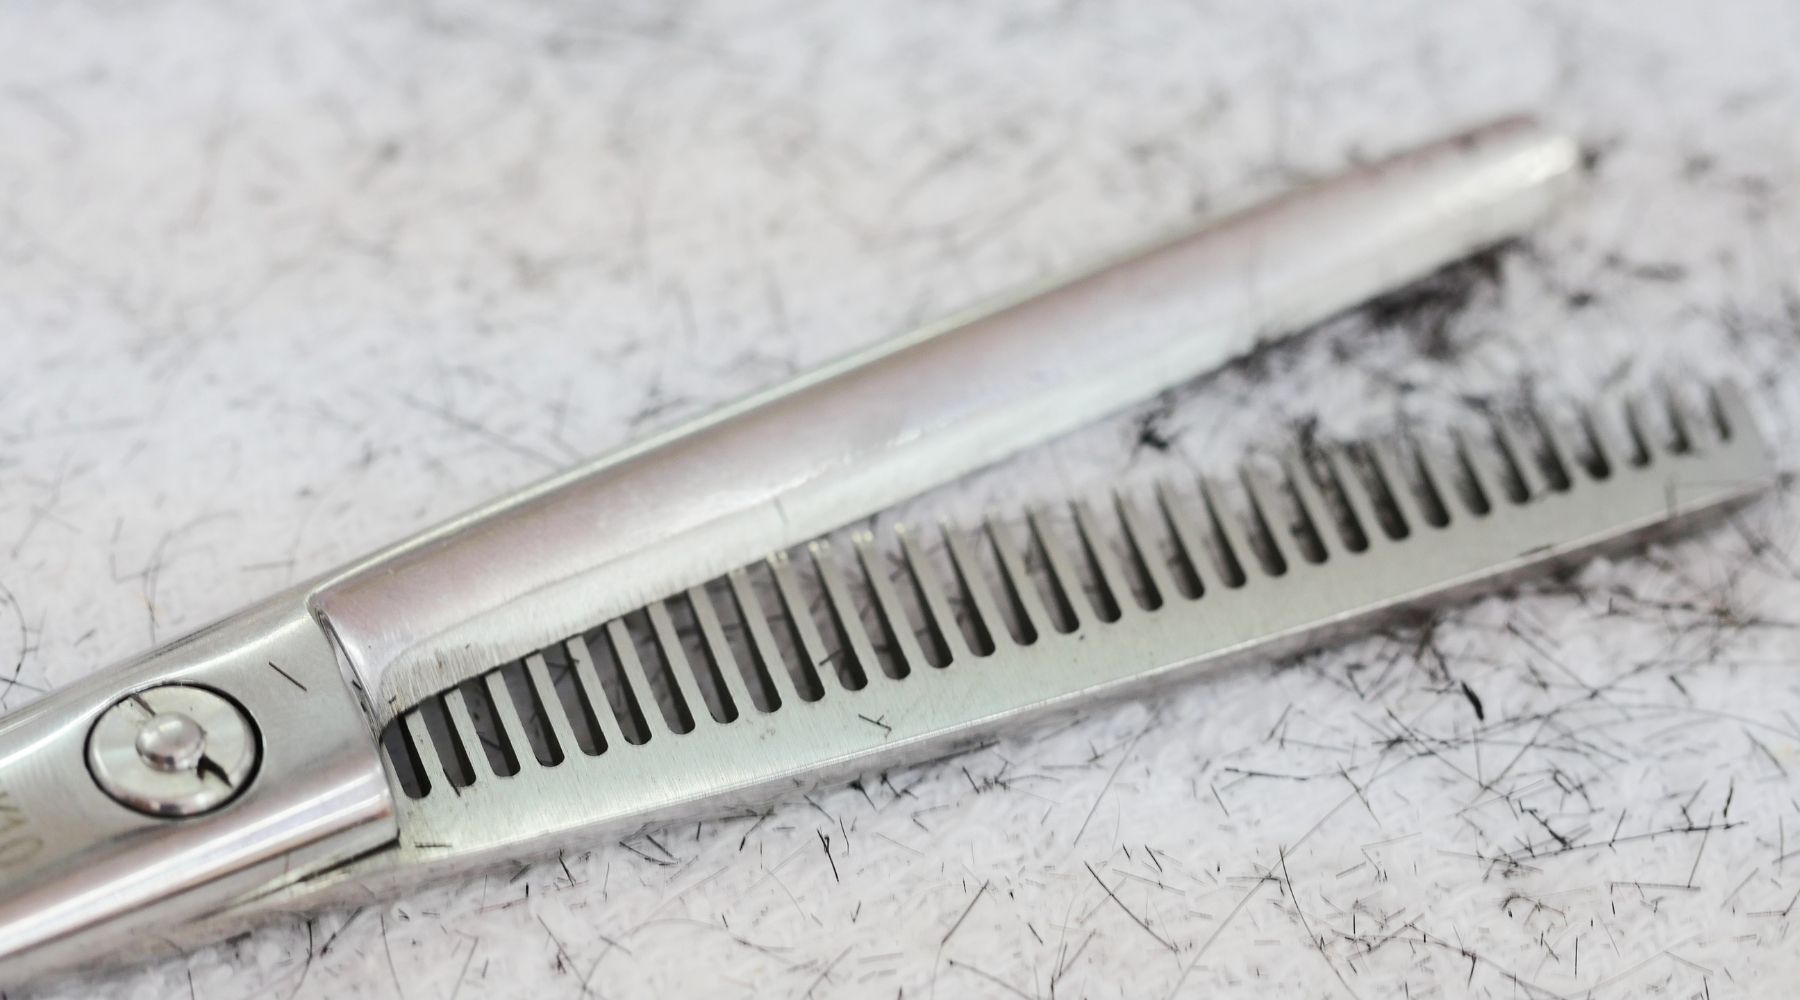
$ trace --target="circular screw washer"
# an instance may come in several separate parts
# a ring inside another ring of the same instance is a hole
[[[192,816],[221,807],[241,792],[251,778],[259,759],[258,737],[253,722],[236,703],[208,689],[182,684],[168,684],[128,695],[101,713],[90,732],[87,749],[88,768],[101,789],[121,804],[149,815],[164,817]]]

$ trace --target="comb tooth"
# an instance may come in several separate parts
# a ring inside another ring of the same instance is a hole
[[[509,740],[521,770],[525,769],[527,762],[538,762],[535,751],[530,742],[521,716],[501,673],[493,670],[482,678],[487,695],[494,709],[504,739]]]
[[[1374,505],[1374,497],[1367,486],[1351,466],[1348,452],[1342,446],[1326,446],[1322,450],[1332,477],[1350,510],[1365,543],[1365,549],[1376,547],[1388,541],[1387,533]]]
[[[1268,544],[1272,551],[1278,568],[1275,572],[1279,575],[1296,562],[1297,552],[1296,544],[1279,525],[1281,508],[1273,485],[1265,474],[1247,463],[1240,466],[1239,474],[1246,491],[1252,530]]]
[[[1047,571],[1051,581],[1063,598],[1065,608],[1069,613],[1073,623],[1067,631],[1073,631],[1081,626],[1084,616],[1080,609],[1083,587],[1081,578],[1075,571],[1066,553],[1045,525],[1047,514],[1043,509],[1034,507],[1027,515],[1027,521],[1033,535],[1045,557]]]
[[[971,652],[978,657],[990,655],[1000,646],[1002,637],[1007,635],[1006,623],[984,576],[983,569],[968,541],[965,532],[946,521],[940,524],[940,529],[958,579],[969,602],[977,633],[986,643],[978,642]]]
[[[615,618],[607,623],[605,630],[608,643],[625,681],[626,694],[638,716],[643,719],[647,734],[653,736],[658,733],[674,735],[679,732],[670,722],[660,705],[640,659],[635,643],[622,618]]]
[[[443,695],[450,724],[474,773],[475,781],[499,776],[487,755],[463,690],[459,687],[453,687]]]
[[[1213,524],[1215,538],[1220,539],[1220,555],[1231,565],[1236,567],[1239,586],[1256,578],[1264,569],[1262,562],[1250,544],[1241,522],[1218,498],[1218,492],[1209,478],[1202,476],[1199,480],[1202,501]]]
[[[1636,392],[1631,392],[1618,402],[1618,415],[1627,447],[1633,466],[1651,466],[1656,463],[1656,448],[1651,447],[1651,437],[1643,424],[1643,402]]]
[[[1373,540],[1365,529],[1373,516],[1370,498],[1349,471],[1348,454],[1343,446],[1317,445],[1312,455],[1303,461],[1312,474],[1309,478],[1318,486],[1321,495],[1325,497],[1327,488],[1331,491],[1325,502],[1329,510],[1333,536],[1349,554],[1367,551]]]
[[[417,764],[425,779],[427,794],[434,791],[454,789],[428,729],[420,709],[416,708],[405,713],[403,717],[406,730]]]
[[[810,544],[809,548],[826,594],[829,607],[839,631],[850,651],[859,687],[888,677],[880,664],[840,571],[831,555],[829,542],[822,540]]]
[[[582,697],[590,708],[595,726],[600,736],[600,753],[621,746],[626,742],[615,714],[615,708],[608,697],[587,642],[583,637],[575,637],[563,643]]]
[[[1045,629],[1055,630],[1056,624],[1042,602],[1011,528],[1003,522],[991,517],[985,521],[986,532],[997,557],[1008,593],[1014,604],[1025,632],[1017,637],[1021,643],[1033,643]]]
[[[1467,434],[1460,428],[1453,428],[1451,432],[1454,449],[1463,463],[1475,487],[1485,502],[1487,508],[1478,512],[1485,514],[1508,500],[1517,501],[1518,497],[1496,448],[1491,442],[1471,442]]]
[[[894,529],[901,545],[905,560],[918,587],[927,614],[932,620],[936,637],[946,651],[946,662],[955,662],[970,657],[970,651],[934,567],[912,533],[903,525],[896,525]]]
[[[1707,407],[1697,399],[1691,385],[1686,383],[1679,385],[1665,384],[1662,388],[1671,416],[1671,421],[1678,429],[1687,451],[1698,452],[1714,450],[1721,443],[1722,436],[1718,423],[1707,414]]]
[[[775,640],[760,601],[744,569],[740,568],[730,572],[727,577],[732,594],[745,628],[756,665],[773,687],[777,704],[787,704],[800,694],[808,702],[820,697],[816,684],[802,694],[798,689],[785,657]]]
[[[1585,408],[1583,412],[1590,436],[1611,474],[1616,474],[1630,467],[1642,464],[1643,457],[1630,426],[1630,420],[1623,406],[1598,408]]]
[[[704,584],[689,587],[686,593],[701,633],[703,646],[712,670],[724,686],[731,708],[726,712],[732,719],[757,707],[755,700],[751,697],[743,671],[726,638],[715,607]]]
[[[776,585],[777,594],[794,635],[802,661],[799,665],[802,674],[816,693],[811,700],[822,698],[824,693],[823,675],[839,675],[830,668],[832,655],[822,638],[794,573],[788,553],[783,550],[768,557],[767,562]]]
[[[872,532],[856,532],[853,537],[853,545],[874,599],[875,609],[892,645],[896,661],[892,666],[883,661],[882,666],[895,678],[904,677],[918,667],[927,665],[931,662],[921,648],[905,608],[894,589],[883,564],[882,555],[874,549]]]
[[[1702,428],[1706,450],[1711,451],[1718,450],[1730,444],[1731,436],[1727,428],[1719,396],[1719,387],[1716,383],[1695,381],[1689,385],[1689,395],[1696,425]]]
[[[1710,387],[1709,397],[1714,416],[1719,425],[1722,438],[1729,442],[1741,440],[1751,435],[1754,424],[1747,400],[1741,386],[1734,381],[1728,379],[1713,383]]]
[[[1653,465],[1667,460],[1679,452],[1678,431],[1671,426],[1669,411],[1654,389],[1634,394],[1630,401],[1633,407],[1634,430],[1644,442],[1645,450]]]
[[[1668,435],[1665,439],[1667,452],[1681,454],[1694,450],[1694,444],[1686,417],[1675,389],[1666,379],[1657,379],[1653,393],[1652,402],[1661,418],[1663,426]]]
[[[582,752],[563,703],[550,676],[547,662],[541,653],[534,653],[526,657],[525,663],[527,679],[534,689],[544,717],[563,758],[579,756]]]
[[[1387,495],[1397,510],[1405,527],[1403,535],[1408,536],[1421,531],[1430,524],[1425,510],[1403,468],[1404,460],[1395,439],[1383,437],[1370,441],[1368,448],[1376,474],[1385,486]]]
[[[1586,427],[1586,414],[1577,410],[1573,422],[1539,413],[1537,420],[1550,449],[1564,471],[1566,489],[1580,478],[1599,478],[1594,458],[1586,457],[1598,453],[1598,446],[1589,435],[1589,448],[1583,449],[1573,430],[1576,426]]]
[[[1157,549],[1155,536],[1139,504],[1123,490],[1114,490],[1114,503],[1125,529],[1128,542],[1138,562],[1148,577],[1156,596],[1152,607],[1159,607],[1171,601],[1179,591],[1172,574]]]
[[[1502,415],[1493,421],[1494,432],[1501,448],[1503,456],[1523,490],[1525,503],[1543,497],[1549,490],[1548,483],[1526,438],[1521,432],[1516,420]]]
[[[1618,442],[1606,424],[1597,418],[1593,411],[1584,404],[1573,407],[1575,432],[1585,441],[1591,457],[1590,461],[1582,464],[1589,477],[1596,480],[1606,479],[1618,470],[1626,459],[1626,454],[1618,449]]]
[[[1134,611],[1135,602],[1126,579],[1104,535],[1099,528],[1097,518],[1088,502],[1084,499],[1072,502],[1071,509],[1077,535],[1091,566],[1099,589],[1103,620],[1116,620]]]
[[[1470,502],[1464,491],[1459,485],[1459,479],[1451,458],[1438,443],[1415,441],[1413,446],[1422,474],[1438,498],[1441,523],[1453,522],[1459,519],[1458,511],[1476,511],[1476,505]]]
[[[378,742],[379,756],[387,767],[391,782],[399,788],[407,799],[419,799],[430,791],[424,786],[424,779],[419,770],[416,758],[409,745],[403,719],[397,716],[380,733]]]
[[[1534,405],[1521,414],[1519,425],[1525,439],[1542,443],[1540,462],[1544,469],[1549,490],[1565,492],[1574,481],[1579,463],[1578,454],[1560,432],[1555,422],[1547,417]]]
[[[703,720],[712,716],[712,708],[699,688],[693,665],[688,659],[665,601],[656,601],[647,606],[647,611],[656,645],[676,689],[677,697],[684,703],[687,715],[697,727]]]
[[[1320,551],[1318,562],[1327,561],[1339,552],[1340,544],[1332,539],[1331,530],[1333,521],[1328,504],[1304,457],[1297,450],[1289,449],[1280,457],[1281,464],[1300,509],[1302,518],[1310,529]]]
[[[1167,481],[1159,480],[1155,487],[1158,503],[1174,534],[1187,568],[1191,573],[1195,584],[1194,597],[1202,596],[1219,585],[1216,572],[1207,565],[1208,556],[1206,544],[1202,539],[1203,530],[1194,520],[1189,503]]]

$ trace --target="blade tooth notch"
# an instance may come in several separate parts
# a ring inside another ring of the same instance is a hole
[[[820,540],[809,545],[808,549],[825,594],[830,617],[838,633],[840,656],[847,650],[848,656],[840,669],[848,690],[859,690],[878,678],[886,678],[861,620],[859,611],[849,593],[828,541]]]
[[[1038,641],[1045,627],[1055,632],[1057,627],[1039,594],[1039,585],[1031,573],[1013,530],[1008,523],[995,517],[985,519],[984,531],[999,567],[1004,589],[1014,611],[1015,620],[1010,622],[1015,640],[1022,645],[1030,645]]]
[[[1239,589],[1251,581],[1250,570],[1256,566],[1256,555],[1250,549],[1242,527],[1230,511],[1221,505],[1217,489],[1209,478],[1201,476],[1198,480],[1201,504],[1211,530],[1210,538],[1223,580],[1228,587]]]
[[[612,662],[618,667],[631,714],[621,724],[634,721],[642,726],[643,742],[649,742],[658,733],[675,735],[679,732],[670,722],[670,718],[644,668],[635,638],[625,616],[611,620],[605,627],[606,649],[612,656]]]
[[[772,687],[772,699],[778,706],[795,700],[816,701],[822,694],[815,677],[798,672],[800,664],[788,662],[793,658],[783,651],[776,639],[751,576],[751,566],[732,571],[726,578],[755,666]]]
[[[539,745],[533,745],[523,717],[518,707],[503,670],[491,671],[480,678],[489,701],[492,705],[504,739],[508,743],[521,771],[530,763],[546,763],[545,753]]]
[[[425,780],[423,794],[428,795],[435,790],[456,788],[450,780],[422,713],[424,705],[408,711],[401,716],[416,763]]]
[[[607,664],[615,682],[610,688],[600,674],[601,666],[596,660],[589,638],[585,635],[568,639],[564,645],[577,688],[587,705],[587,711],[598,734],[597,753],[605,753],[626,743],[627,737],[620,724],[619,715],[626,697],[623,678],[617,674],[615,665]],[[642,727],[641,719],[632,720],[635,726]],[[632,705],[626,712],[636,711]],[[641,743],[643,739],[631,741]]]
[[[1239,465],[1239,479],[1244,491],[1249,539],[1258,552],[1268,572],[1274,576],[1283,576],[1296,561],[1298,541],[1279,527],[1286,520],[1283,503],[1269,477],[1249,461]]]
[[[472,764],[472,782],[495,778],[502,772],[491,761],[468,704],[464,688],[460,685],[446,692],[443,696],[451,727],[461,744],[461,755]]]
[[[684,732],[697,728],[703,720],[710,717],[718,721],[728,721],[721,717],[727,710],[722,705],[710,704],[700,685],[694,666],[684,647],[681,630],[677,628],[669,609],[668,601],[654,601],[645,608],[650,625],[654,650],[660,657],[663,676],[673,683],[672,694],[684,717],[680,720],[687,728]]]
[[[1361,549],[1353,547],[1353,551],[1367,551],[1385,543],[1389,540],[1376,507],[1374,495],[1356,466],[1354,457],[1348,445],[1327,445],[1322,450],[1331,479],[1346,503],[1363,543]]]
[[[862,685],[851,683],[855,675],[835,661],[843,658],[827,647],[787,551],[780,551],[769,556],[766,561],[798,657],[800,670],[807,679],[801,686],[817,692],[812,701],[824,697],[824,676],[833,676],[848,690]]]
[[[900,544],[904,563],[915,585],[917,602],[923,607],[925,623],[920,633],[937,646],[941,661],[933,665],[942,666],[971,657],[969,645],[957,620],[954,609],[927,552],[914,533],[903,524],[895,526],[894,533]]]
[[[1172,552],[1165,554],[1165,545],[1139,503],[1127,490],[1117,489],[1112,492],[1113,505],[1124,530],[1127,559],[1136,565],[1148,580],[1151,603],[1145,605],[1147,610],[1156,610],[1173,600],[1181,592],[1170,565],[1178,559]]]
[[[1296,448],[1288,448],[1278,459],[1284,480],[1294,501],[1297,520],[1294,526],[1294,533],[1299,550],[1306,561],[1317,564],[1329,561],[1336,553],[1339,544],[1332,541],[1330,531],[1331,509],[1304,455]]]
[[[940,524],[940,531],[964,602],[967,607],[972,634],[966,637],[971,654],[977,658],[992,655],[1000,645],[1000,637],[1009,635],[1008,626],[997,602],[991,585],[993,578],[981,561],[978,552],[971,545],[965,532],[946,520]]]
[[[551,737],[557,747],[558,755],[554,763],[559,763],[571,757],[586,752],[574,729],[550,672],[550,666],[544,654],[538,653],[527,657],[524,662],[525,677],[533,693]]]
[[[1088,571],[1089,593],[1103,622],[1115,622],[1134,609],[1136,603],[1130,584],[1124,574],[1089,502],[1081,498],[1070,504],[1071,523]]]
[[[869,532],[857,532],[853,539],[853,545],[867,586],[873,598],[873,607],[879,627],[885,632],[886,646],[876,648],[877,656],[881,655],[882,670],[891,678],[898,680],[907,676],[921,666],[942,665],[942,661],[929,658],[918,641],[918,632],[930,632],[929,627],[915,632],[908,612],[894,589],[884,555],[874,547],[874,535]]]

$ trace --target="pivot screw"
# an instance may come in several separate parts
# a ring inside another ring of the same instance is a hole
[[[196,769],[206,747],[206,734],[199,724],[184,714],[171,712],[153,717],[139,729],[135,744],[138,755],[155,769],[167,772],[180,772]]]
[[[125,697],[100,714],[90,733],[87,751],[88,767],[100,788],[123,805],[150,815],[168,817],[192,816],[218,808],[239,794],[252,777],[259,758],[258,738],[251,720],[236,703],[206,688],[170,683]]]

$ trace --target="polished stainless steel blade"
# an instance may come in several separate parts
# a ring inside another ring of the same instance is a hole
[[[897,529],[789,549],[606,621],[431,697],[399,716],[384,741],[400,801],[401,844],[248,910],[364,899],[431,875],[453,875],[578,842],[600,830],[757,804],[783,792],[952,751],[989,737],[999,726],[1242,662],[1270,660],[1416,609],[1587,557],[1726,511],[1769,486],[1773,469],[1738,392],[1725,386],[1685,405],[1673,396],[1556,421],[1525,410],[1432,443],[1397,439],[1278,455],[1219,479],[1178,482],[992,519],[977,528]]]
[[[1225,217],[1153,248],[1114,259],[1084,275],[900,337],[570,473],[373,557],[317,589],[310,600],[368,693],[377,723],[439,690],[608,616],[675,593],[764,553],[818,535],[1242,357],[1259,346],[1521,232],[1543,216],[1575,179],[1579,157],[1573,141],[1526,119],[1508,119],[1363,167]]]
[[[505,832],[445,805],[442,794],[407,800],[379,754],[375,736],[422,704],[455,685],[484,678],[440,710],[472,717],[485,706],[515,732],[507,701],[485,674],[513,661],[522,691],[551,668],[527,655],[647,605],[640,628],[671,662],[686,630],[665,601],[763,555],[810,539],[1219,366],[1264,344],[1528,230],[1573,182],[1580,156],[1568,136],[1513,118],[1439,141],[1240,211],[1059,284],[908,334],[516,494],[279,595],[0,718],[0,986],[136,947],[203,940],[219,910],[247,897],[300,900],[332,883],[365,889],[529,850],[611,815],[537,796],[534,818]],[[816,735],[809,749],[741,773],[715,765],[731,748],[693,729],[694,746],[619,786],[631,816],[749,787],[865,750],[836,717],[796,696],[775,714]],[[668,699],[695,716],[757,702],[721,659],[712,697],[672,668]],[[882,745],[902,753],[937,730],[901,704],[909,721]],[[155,705],[182,705],[231,730],[207,736],[199,718],[161,719]],[[870,699],[930,699],[873,677],[863,690]],[[722,629],[698,597],[689,611],[701,633]],[[231,750],[228,769],[206,755],[204,743]],[[648,658],[641,684],[655,687],[660,659]],[[348,870],[343,863],[371,851],[384,860]],[[133,737],[166,725],[175,743]],[[646,742],[636,749],[680,747],[685,737]],[[692,774],[666,777],[691,759]]]

